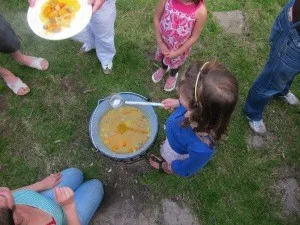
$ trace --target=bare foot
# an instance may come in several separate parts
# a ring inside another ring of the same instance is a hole
[[[22,57],[23,59],[21,63],[22,64],[29,67],[36,68],[36,67],[36,66],[34,66],[33,66],[35,62],[35,60],[38,60],[38,58],[30,56],[23,55],[25,56]],[[49,64],[47,60],[45,59],[41,59],[38,66],[37,64],[37,67],[39,67],[41,67],[36,69],[44,70],[47,70],[49,66]]]
[[[16,83],[18,79],[15,75],[11,74],[12,75],[8,75],[4,77],[3,76],[4,81],[9,84]]]
[[[13,73],[8,70],[4,68],[0,67],[0,76],[3,78],[7,85],[13,87],[18,82],[19,78],[14,75]],[[30,90],[28,86],[26,84],[26,87],[22,87],[22,86],[17,90],[16,94],[19,95],[23,95],[27,94]]]
[[[27,94],[30,90],[29,87],[25,88],[22,87],[18,90],[17,95],[18,95],[22,96]]]
[[[49,66],[49,64],[47,60],[46,59],[30,56],[25,55],[19,51],[16,52],[11,54],[11,55],[19,64],[24,65],[29,67],[38,69],[39,70],[47,70]]]
[[[13,82],[7,82],[7,86],[12,90],[13,90],[15,94],[22,96],[26,94],[30,91],[30,88],[25,84],[18,78],[15,78],[17,79]],[[17,83],[21,82],[21,85]]]

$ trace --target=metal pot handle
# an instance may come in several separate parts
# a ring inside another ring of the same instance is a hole
[[[146,154],[147,156],[146,152],[144,153],[139,155],[135,157],[130,159],[131,160],[123,161],[123,162],[127,164],[132,164],[142,160],[146,157]]]
[[[101,105],[99,104],[108,98],[103,98],[105,99],[99,99],[98,101],[98,105]]]

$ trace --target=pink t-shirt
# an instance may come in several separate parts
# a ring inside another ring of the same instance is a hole
[[[185,13],[189,13],[187,14],[195,12],[203,3],[203,1],[200,1],[198,5],[191,3],[193,4],[184,4],[178,0],[172,0],[172,4],[175,9],[179,11]]]
[[[167,46],[170,51],[176,51],[182,47],[192,34],[195,25],[196,19],[196,12],[205,2],[201,0],[198,5],[194,4],[189,4],[187,5],[180,2],[180,0],[167,0],[165,5],[164,10],[160,20],[160,31],[162,38],[164,42]],[[178,68],[183,65],[189,54],[191,49],[191,47],[184,52],[180,55],[174,58],[169,58],[165,57],[158,47],[155,58],[155,59],[159,61],[163,61],[164,64],[168,66],[172,69]]]

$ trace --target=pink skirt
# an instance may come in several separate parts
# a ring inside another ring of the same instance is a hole
[[[163,144],[160,149],[160,153],[161,155],[168,164],[171,164],[173,161],[178,160],[184,160],[188,158],[189,156],[189,154],[179,154],[172,149],[169,143],[167,137],[165,141]]]

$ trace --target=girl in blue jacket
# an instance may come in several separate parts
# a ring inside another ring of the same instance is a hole
[[[166,99],[162,102],[167,110],[175,110],[165,124],[166,139],[160,149],[161,157],[150,154],[149,159],[150,165],[155,168],[169,174],[173,173],[180,176],[187,177],[199,171],[213,156],[215,152],[215,144],[227,130],[231,115],[235,107],[238,96],[238,85],[236,80],[229,70],[220,64],[215,62],[194,62],[188,69],[183,80],[179,84],[178,90],[179,94],[179,99]]]

